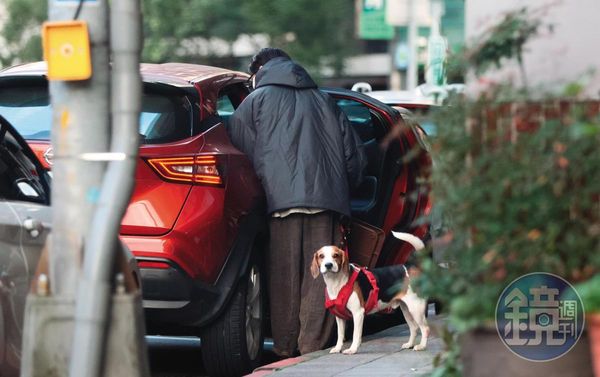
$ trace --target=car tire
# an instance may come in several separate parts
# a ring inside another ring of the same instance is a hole
[[[239,283],[227,308],[217,321],[202,330],[201,334],[202,348],[202,356],[205,369],[210,376],[239,376],[247,374],[260,365],[264,335],[264,285],[262,281],[261,269],[259,263],[251,261],[249,271]]]

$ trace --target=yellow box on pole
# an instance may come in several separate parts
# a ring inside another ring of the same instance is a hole
[[[76,81],[89,79],[92,74],[91,58],[89,36],[87,23],[83,21],[62,21],[58,22],[44,22],[42,34],[43,40],[44,59],[47,63],[48,67],[48,79],[53,80]]]

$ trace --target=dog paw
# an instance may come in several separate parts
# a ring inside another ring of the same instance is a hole
[[[335,347],[331,349],[329,353],[331,354],[336,353],[340,353],[342,347]]]
[[[349,355],[354,354],[357,352],[357,349],[349,348],[345,350],[344,349],[343,354]]]
[[[415,345],[409,342],[406,343],[404,343],[401,347],[401,349],[409,349],[413,347]]]
[[[421,351],[425,349],[427,347],[422,345],[417,345],[415,346],[414,346],[413,350],[416,351]]]

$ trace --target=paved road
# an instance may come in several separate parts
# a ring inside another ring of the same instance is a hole
[[[194,337],[177,337],[155,336],[147,336],[152,377],[202,377],[206,376],[202,363],[200,340]],[[263,364],[271,363],[277,360],[276,356],[270,351],[273,342],[267,341],[265,345],[265,350],[263,354]]]
[[[203,368],[200,347],[200,342],[198,338],[191,337],[187,338],[181,337],[147,337],[152,377],[198,377],[206,375]]]

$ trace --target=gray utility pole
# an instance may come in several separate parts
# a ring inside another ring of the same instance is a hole
[[[52,204],[54,213],[48,271],[43,271],[43,262],[38,266],[37,291],[27,296],[21,377],[71,376],[76,377],[140,377],[149,375],[141,294],[129,271],[116,263],[124,247],[118,239],[118,231],[133,188],[138,145],[138,132],[141,92],[141,80],[139,72],[139,55],[141,47],[141,25],[140,0],[111,0],[111,26],[110,32],[113,56],[113,74],[109,76],[108,0],[82,0],[78,2],[58,0],[49,0],[49,17],[51,21],[69,21],[76,17],[87,22],[91,46],[92,76],[89,80],[72,82],[50,81],[50,92],[53,110],[52,139],[55,157]],[[112,133],[109,127],[109,78],[112,78]],[[83,272],[80,271],[83,250]],[[109,138],[112,146],[108,152]]]
[[[111,19],[110,38],[113,64],[111,73],[112,93],[111,109],[112,113],[112,128],[111,153],[107,156],[110,162],[103,179],[100,198],[92,224],[94,231],[86,238],[84,268],[80,282],[76,310],[76,323],[70,372],[70,377],[99,377],[103,359],[105,338],[114,282],[113,268],[120,225],[134,187],[134,181],[139,143],[138,125],[140,116],[142,83],[139,70],[141,46],[141,17],[139,0],[114,0],[111,4]]]
[[[52,142],[54,153],[52,201],[53,211],[52,234],[52,243],[49,250],[49,278],[53,294],[63,298],[74,299],[76,295],[76,287],[79,274],[84,240],[90,231],[93,212],[98,199],[105,163],[85,161],[79,157],[85,152],[107,152],[109,143],[109,57],[108,34],[108,6],[106,0],[84,2],[79,15],[79,19],[87,22],[90,38],[93,75],[88,81],[50,81],[49,86],[53,111]],[[72,20],[77,13],[78,2],[49,0],[49,21]]]

